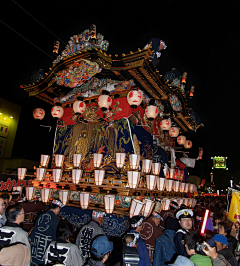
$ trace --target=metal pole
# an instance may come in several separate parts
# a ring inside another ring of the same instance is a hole
[[[56,126],[54,138],[53,149],[52,156],[53,158],[54,150],[54,149],[56,137],[58,125],[56,123]]]

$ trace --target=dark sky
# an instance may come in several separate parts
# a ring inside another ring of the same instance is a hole
[[[184,1],[178,0],[144,1],[79,1],[75,0],[41,1],[5,1],[2,7],[1,40],[1,78],[1,97],[23,106],[17,135],[13,152],[13,156],[21,156],[38,160],[40,154],[52,150],[53,129],[49,134],[47,129],[36,127],[32,114],[32,110],[41,104],[48,113],[44,123],[54,125],[50,112],[51,107],[33,98],[28,98],[28,94],[20,88],[20,84],[29,84],[32,71],[42,68],[46,71],[51,67],[52,59],[17,34],[16,31],[47,53],[52,56],[53,43],[57,38],[48,31],[20,8],[18,4],[39,21],[53,33],[66,43],[70,37],[89,28],[91,24],[97,24],[97,32],[101,32],[110,43],[108,53],[113,54],[129,53],[145,46],[149,39],[154,37],[163,39],[168,47],[162,54],[158,68],[162,75],[174,66],[181,72],[188,71],[187,88],[195,84],[195,97],[189,104],[201,117],[204,128],[199,129],[197,134],[188,136],[193,140],[193,147],[190,153],[191,157],[197,157],[198,147],[204,147],[204,162],[198,162],[196,170],[199,171],[200,165],[204,165],[204,172],[209,173],[211,166],[211,156],[219,155],[228,156],[228,163],[229,171],[233,174],[237,171],[240,161],[238,157],[240,147],[238,138],[240,132],[239,121],[239,83],[238,79],[239,71],[237,56],[240,45],[239,10],[239,1]],[[62,50],[65,45],[61,43]],[[45,140],[49,145],[44,145]]]

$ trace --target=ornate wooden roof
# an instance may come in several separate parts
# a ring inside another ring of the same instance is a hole
[[[195,131],[202,126],[195,123],[190,114],[188,108],[186,96],[184,94],[180,89],[171,87],[168,83],[165,82],[160,74],[152,64],[149,58],[152,53],[152,51],[149,46],[148,48],[134,52],[130,52],[129,54],[122,54],[122,56],[114,56],[108,55],[103,51],[97,48],[83,51],[79,51],[62,59],[61,61],[54,63],[45,76],[41,78],[38,82],[27,85],[20,85],[24,90],[29,93],[29,96],[35,96],[51,104],[54,104],[54,98],[63,97],[72,90],[72,88],[58,85],[55,79],[58,72],[68,68],[72,64],[78,60],[85,59],[99,64],[103,71],[95,75],[98,78],[105,78],[123,81],[133,79],[136,85],[149,96],[157,100],[168,100],[171,95],[175,95],[180,101],[182,105],[182,111],[174,112],[171,117],[183,131]]]

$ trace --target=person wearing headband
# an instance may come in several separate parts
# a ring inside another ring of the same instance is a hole
[[[188,255],[185,248],[183,241],[182,241],[185,234],[189,232],[188,231],[192,229],[193,225],[192,219],[193,215],[193,214],[192,210],[188,209],[181,209],[176,213],[176,217],[179,223],[181,228],[177,231],[174,238],[174,242],[179,255],[183,255],[183,256],[187,257]]]
[[[139,254],[141,260],[145,263],[146,266],[151,266],[151,262],[149,256],[147,247],[145,242],[141,236],[140,235],[138,239],[137,250]],[[130,219],[129,221],[131,229],[130,232],[131,233],[137,233],[139,234],[142,228],[142,223],[144,219],[143,217],[139,216],[135,216],[131,218]]]
[[[57,216],[59,213],[62,207],[65,207],[64,206],[60,200],[59,200],[54,199],[51,203],[48,211],[46,212],[41,214],[38,218],[35,223],[35,225],[29,237],[30,242],[32,246],[31,254],[32,258],[32,262],[34,266],[35,265],[44,264],[44,254],[48,246],[53,240],[57,240],[57,238],[56,234],[58,225],[60,221],[60,220]]]
[[[92,213],[92,220],[87,224],[83,226],[82,227],[79,232],[76,239],[76,244],[78,247],[80,251],[83,262],[84,264],[87,260],[87,259],[91,257],[91,252],[90,247],[92,239],[99,235],[105,235],[105,233],[101,227],[102,223],[103,225],[104,218],[107,214],[103,211],[99,210],[93,210]]]
[[[163,234],[161,229],[159,227],[160,222],[162,219],[162,218],[159,213],[155,210],[151,213],[151,214],[149,218],[143,221],[142,226],[142,228],[140,232],[140,236],[142,237],[145,242],[147,246],[149,257],[152,264],[153,262],[153,258],[155,246],[156,239],[161,235]]]
[[[165,229],[165,224],[166,220],[168,217],[172,217],[175,218],[175,213],[178,211],[179,207],[176,201],[172,200],[170,203],[169,209],[167,210],[161,210],[160,215],[162,218],[162,220],[160,222],[160,227],[163,232]]]

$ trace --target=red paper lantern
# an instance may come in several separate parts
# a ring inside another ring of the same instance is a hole
[[[61,106],[57,106],[57,105],[53,107],[51,111],[52,116],[56,118],[60,118],[59,119],[63,116],[64,112],[64,110]]]
[[[82,100],[78,100],[74,102],[73,105],[73,111],[77,114],[82,114],[84,113],[86,109],[86,105],[85,102],[81,101]]]
[[[190,149],[192,146],[192,141],[188,140],[187,139],[184,145],[184,146],[186,149]]]
[[[186,137],[182,135],[181,135],[177,137],[177,143],[180,145],[184,145],[186,141]]]
[[[143,97],[143,96],[140,90],[131,90],[127,95],[127,100],[129,104],[132,107],[130,108],[135,108],[141,104]]]
[[[109,95],[103,94],[104,95],[100,95],[98,98],[98,104],[100,107],[102,111],[107,111],[112,104],[112,99]]]
[[[149,105],[145,110],[146,117],[150,120],[154,120],[157,116],[158,114],[158,110],[157,106],[151,105]]]
[[[171,127],[171,119],[165,119],[160,122],[160,126],[162,130],[169,130]]]
[[[172,137],[177,137],[179,134],[179,128],[177,127],[171,127],[169,131],[169,135]]]
[[[37,119],[42,120],[45,116],[45,111],[41,108],[36,108],[35,110],[34,108],[33,115],[34,119]]]
[[[201,159],[202,159],[203,153],[203,148],[199,148],[199,153],[198,158]]]

